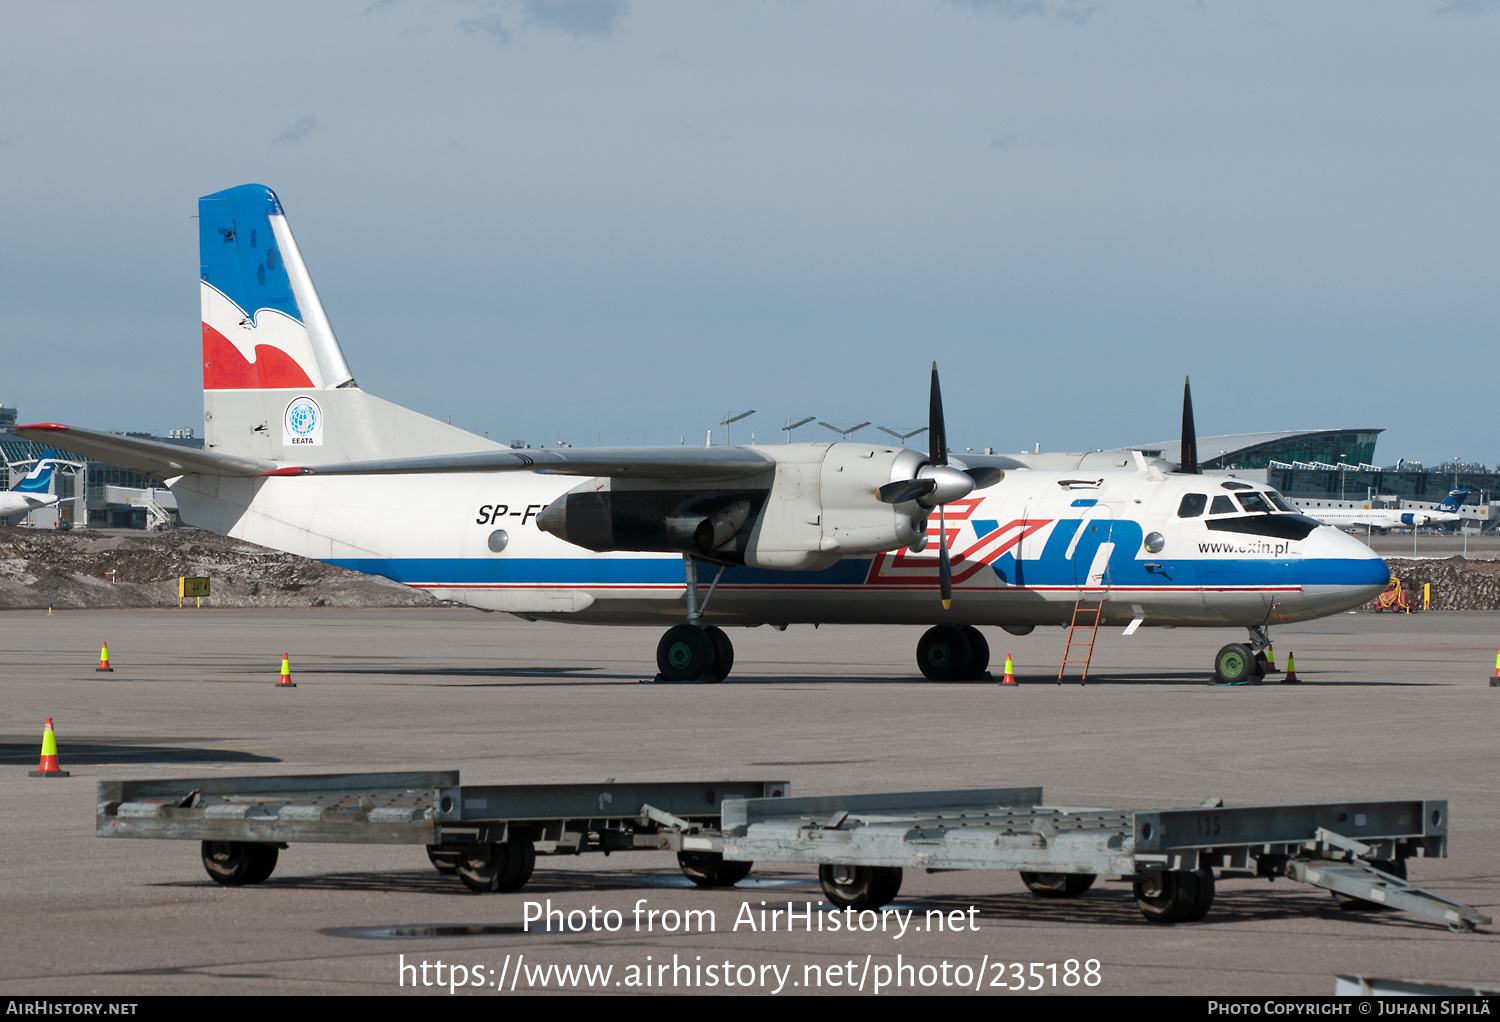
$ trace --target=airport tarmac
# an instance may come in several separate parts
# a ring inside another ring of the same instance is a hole
[[[736,673],[722,686],[648,686],[658,630],[572,627],[459,610],[205,610],[0,613],[0,992],[7,994],[356,994],[410,992],[422,977],[399,966],[441,961],[514,976],[517,964],[613,966],[605,991],[626,993],[630,966],[721,967],[756,992],[793,992],[812,974],[828,983],[872,965],[966,965],[988,994],[1016,981],[1010,963],[1041,963],[1045,991],[1147,994],[1329,994],[1339,973],[1500,987],[1500,930],[1458,935],[1416,916],[1341,912],[1328,893],[1286,881],[1224,881],[1205,921],[1166,928],[1145,923],[1127,886],[1103,881],[1077,901],[1040,901],[1012,873],[908,873],[894,908],[916,910],[909,933],[761,932],[734,925],[744,911],[822,897],[810,867],[769,865],[733,890],[693,890],[669,853],[539,859],[534,881],[517,894],[479,896],[431,870],[420,847],[292,845],[263,886],[222,888],[205,877],[195,843],[96,839],[95,783],[106,778],[455,768],[473,783],[749,778],[788,779],[794,794],[1040,784],[1049,803],[1143,808],[1194,805],[1213,795],[1233,804],[1428,797],[1450,800],[1450,859],[1411,861],[1411,880],[1500,917],[1499,688],[1491,688],[1500,613],[1349,614],[1274,631],[1279,659],[1294,651],[1303,685],[1213,688],[1206,684],[1214,651],[1243,632],[1187,629],[1101,632],[1089,686],[1054,684],[1066,632],[1047,628],[1024,638],[987,628],[996,668],[1012,652],[1022,685],[925,683],[914,669],[918,628],[735,629]],[[622,913],[620,932],[520,933],[526,901]],[[637,932],[630,919],[641,898],[649,909],[713,909],[714,932]],[[54,718],[66,780],[32,779],[44,717]],[[476,936],[375,938],[358,931],[448,924],[496,928]],[[957,910],[973,923],[956,932],[920,932],[926,909]],[[1098,960],[1098,986],[1062,986],[1068,960]],[[290,652],[296,689],[275,687],[282,651]],[[667,971],[666,991],[727,992],[681,985],[692,973]],[[109,640],[113,674],[94,672],[100,641]]]

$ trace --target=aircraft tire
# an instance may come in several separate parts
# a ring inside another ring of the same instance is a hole
[[[202,858],[207,874],[217,883],[228,886],[242,886],[258,884],[266,880],[273,872],[279,856],[277,845],[252,842],[223,842],[203,841],[201,847]]]
[[[976,628],[972,626],[966,626],[961,629],[964,636],[968,641],[971,653],[968,671],[965,675],[965,679],[977,681],[986,679],[990,658],[990,650],[989,645],[983,634]]]
[[[708,626],[703,630],[712,643],[714,655],[712,672],[712,676],[722,682],[731,672],[734,662],[734,648],[730,639],[723,629],[716,626]]]
[[[1076,898],[1091,888],[1097,878],[1095,874],[1040,873],[1021,871],[1020,877],[1030,892],[1041,898]]]
[[[1268,660],[1266,655],[1263,651],[1255,653],[1254,673],[1257,678],[1264,678],[1268,672]]]
[[[939,625],[927,630],[919,641],[917,649],[917,662],[922,674],[931,681],[959,681],[967,676],[972,653],[963,630],[953,625]]]
[[[819,879],[825,894],[836,908],[859,911],[881,908],[895,898],[899,892],[903,878],[901,867],[878,867],[825,864],[819,867]]]
[[[1255,659],[1248,646],[1237,643],[1232,643],[1221,648],[1214,661],[1214,683],[1222,685],[1240,685],[1249,682],[1255,673]]]
[[[1133,889],[1139,907],[1148,922],[1166,925],[1195,920],[1205,915],[1212,902],[1212,874],[1208,871],[1174,871],[1162,870],[1135,882]],[[1206,903],[1201,901],[1200,886],[1205,874],[1210,887]]]
[[[692,625],[682,624],[668,629],[659,642],[657,650],[657,664],[663,681],[696,681],[708,674],[714,673],[714,643],[704,629]]]

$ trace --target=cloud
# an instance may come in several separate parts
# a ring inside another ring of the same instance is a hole
[[[525,0],[524,7],[527,24],[562,32],[577,38],[604,38],[613,33],[630,11],[628,0]]]
[[[1476,15],[1500,11],[1500,0],[1445,0],[1436,8],[1436,13],[1440,15],[1456,13],[1461,14]]]
[[[1012,132],[1006,135],[994,137],[991,142],[991,146],[999,150],[1007,150],[1016,147],[1019,143],[1021,136],[1021,132]]]
[[[976,10],[995,13],[1010,20],[1014,20],[1024,17],[1045,15],[1044,0],[949,0],[956,5]]]
[[[319,128],[317,117],[313,115],[309,115],[288,126],[272,138],[270,142],[274,144],[289,144],[298,142]]]
[[[0,149],[6,149],[11,148],[17,136],[15,131],[12,129],[0,134]]]
[[[977,11],[994,13],[1009,20],[1016,20],[1027,17],[1038,17],[1047,15],[1046,0],[949,0],[950,3]],[[1054,10],[1055,16],[1081,25],[1091,19],[1104,5],[1104,0],[1060,0]],[[1450,0],[1450,2],[1468,3],[1481,2],[1481,0]]]
[[[488,35],[502,42],[509,42],[511,37],[498,14],[492,14],[478,19],[463,20],[458,23],[460,30],[469,35],[482,34]]]

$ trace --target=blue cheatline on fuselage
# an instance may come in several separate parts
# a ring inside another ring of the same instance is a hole
[[[684,577],[681,561],[662,557],[620,558],[334,558],[325,563],[423,588],[460,588],[476,586],[559,586],[642,587],[681,586]],[[1111,557],[1109,585],[1113,588],[1153,589],[1265,587],[1338,586],[1384,586],[1389,578],[1388,568],[1380,559],[1161,560],[1150,570],[1132,556]],[[823,571],[794,572],[736,567],[725,569],[722,586],[825,587],[861,586],[872,591],[934,584],[935,574],[867,584],[872,561],[868,559],[846,559]],[[1014,558],[1007,554],[992,565],[992,576],[973,583],[1038,588],[1075,587],[1074,562],[1043,559],[1023,562],[1024,581],[1012,582],[1016,574]],[[718,568],[701,563],[698,576],[704,585],[711,583]],[[963,570],[965,562],[955,561],[955,574]]]

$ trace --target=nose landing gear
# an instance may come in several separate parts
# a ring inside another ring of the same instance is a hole
[[[1218,685],[1260,684],[1269,669],[1267,651],[1272,646],[1268,628],[1261,626],[1248,627],[1249,638],[1247,643],[1232,643],[1225,646],[1216,655],[1212,683]]]

